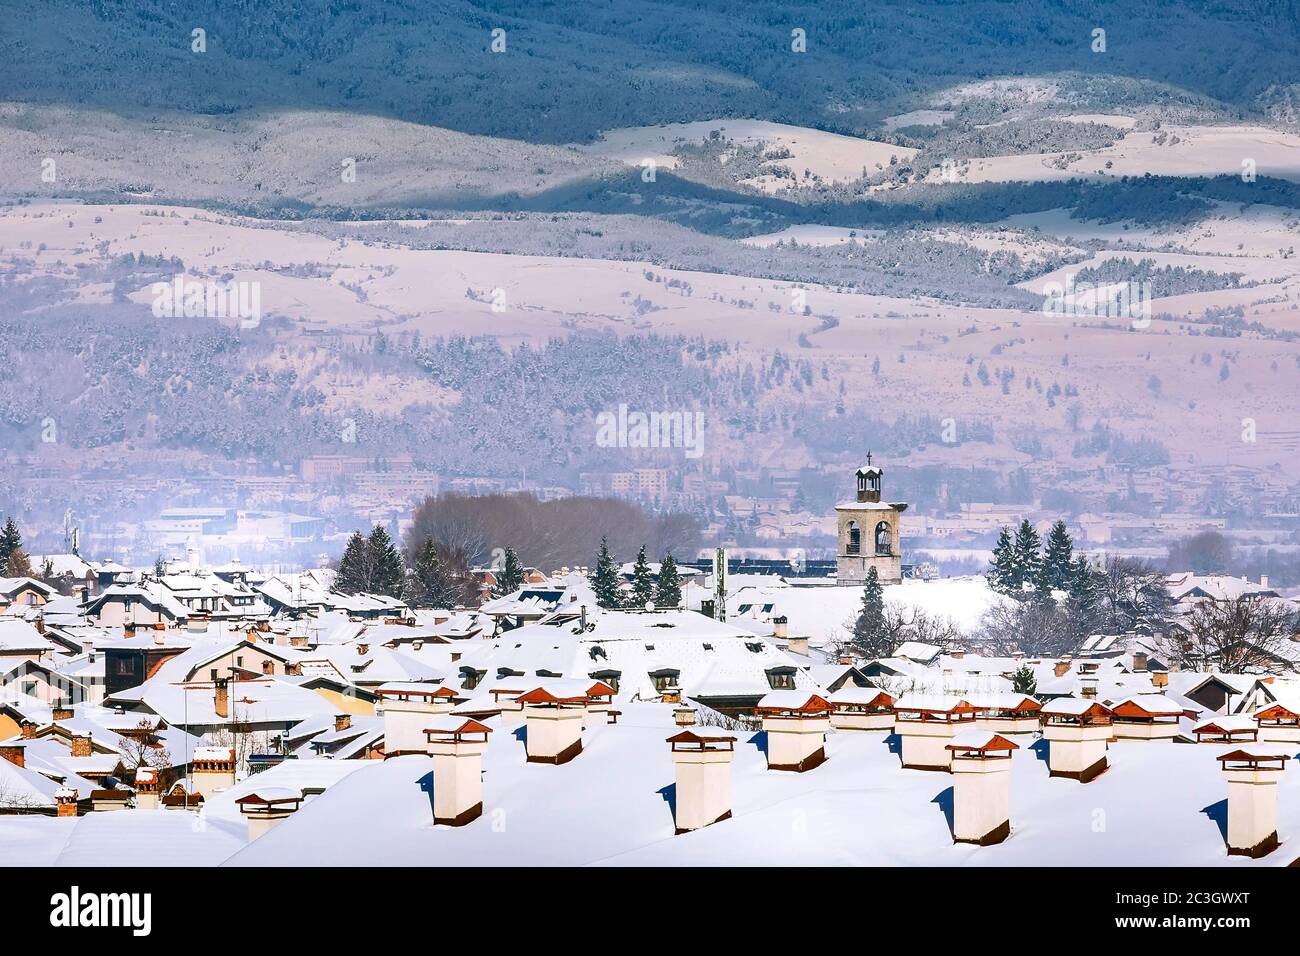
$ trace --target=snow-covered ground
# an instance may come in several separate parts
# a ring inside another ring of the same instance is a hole
[[[766,770],[763,734],[739,733],[732,770],[733,818],[687,835],[674,836],[674,773],[666,740],[675,730],[669,705],[626,705],[620,724],[588,726],[584,753],[563,767],[526,763],[522,730],[496,729],[484,760],[484,816],[463,828],[434,827],[430,810],[431,763],[417,755],[370,763],[313,798],[278,828],[231,856],[227,865],[641,865],[922,865],[1250,865],[1251,861],[1226,855],[1222,827],[1227,789],[1215,758],[1223,747],[1164,743],[1113,743],[1110,771],[1088,785],[1048,776],[1043,745],[1024,737],[1011,769],[1011,837],[1002,845],[985,848],[953,844],[950,827],[952,777],[944,773],[901,769],[895,739],[880,733],[831,733],[827,743],[828,762],[806,774]],[[1279,786],[1279,830],[1284,847],[1258,863],[1283,866],[1295,857],[1287,838],[1300,832],[1300,777],[1292,769]],[[239,821],[232,794],[214,798],[205,814],[210,828]],[[283,765],[260,776],[259,784],[272,787],[288,769]]]
[[[830,644],[843,637],[844,625],[854,618],[861,606],[862,589],[858,587],[805,587],[785,585],[769,576],[733,575],[728,579],[728,613],[731,618],[745,616],[741,606],[751,605],[751,614],[765,603],[774,604],[770,615],[786,615],[793,633],[808,636],[814,646]],[[991,590],[983,577],[974,576],[942,579],[937,581],[906,581],[883,589],[886,605],[919,609],[934,617],[950,619],[965,632],[973,631],[990,605],[1003,599]]]
[[[585,153],[634,165],[650,159],[662,168],[674,168],[677,160],[670,153],[678,143],[703,142],[716,130],[738,143],[749,145],[763,143],[775,148],[786,148],[792,155],[780,163],[801,177],[805,168],[829,183],[858,179],[864,170],[887,165],[894,156],[901,162],[915,154],[915,149],[813,129],[757,120],[710,120],[651,127],[641,127],[609,130],[593,145],[576,147]],[[789,186],[789,180],[773,180],[755,183],[770,192]]]

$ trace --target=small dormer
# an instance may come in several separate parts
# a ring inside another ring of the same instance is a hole
[[[867,464],[859,468],[856,473],[857,485],[857,501],[879,503],[881,498],[883,470],[871,464],[872,453],[868,452],[867,459]]]

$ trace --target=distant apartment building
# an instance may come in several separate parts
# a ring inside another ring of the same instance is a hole
[[[323,455],[304,458],[300,464],[300,473],[303,480],[309,483],[326,483],[339,479],[365,474],[409,473],[415,469],[413,457],[407,455],[379,459],[361,456]]]
[[[616,497],[666,501],[669,494],[668,469],[645,468],[619,472],[581,472],[579,478],[581,492],[586,495],[612,495]]]

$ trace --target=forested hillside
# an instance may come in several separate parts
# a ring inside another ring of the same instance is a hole
[[[1155,8],[1142,0],[1102,0],[1068,4],[1006,0],[911,0],[901,3],[729,0],[590,3],[585,0],[394,0],[381,4],[303,0],[288,3],[142,0],[8,0],[0,44],[0,87],[9,100],[222,115],[242,110],[341,109],[478,133],[552,143],[586,140],[608,128],[725,116],[754,116],[859,134],[876,126],[890,104],[980,77],[1080,71],[1173,85],[1176,97],[1206,97],[1245,111],[1290,102],[1292,79],[1300,73],[1296,0],[1188,0]],[[507,53],[490,53],[490,30],[506,29]],[[191,53],[191,30],[206,30],[207,53]],[[1106,53],[1091,51],[1091,31],[1107,30]],[[807,53],[790,51],[794,29],[806,31]]]

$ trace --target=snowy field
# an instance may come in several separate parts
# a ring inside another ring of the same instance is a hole
[[[874,170],[877,165],[886,166],[894,156],[901,162],[916,154],[914,149],[814,129],[756,120],[711,120],[652,127],[625,128],[607,131],[594,145],[577,147],[588,154],[633,165],[652,159],[662,168],[674,168],[677,160],[670,153],[677,143],[704,142],[715,129],[738,143],[753,145],[761,143],[776,149],[785,148],[792,155],[779,163],[801,177],[806,168],[827,182],[849,181],[861,177],[864,168]],[[774,193],[789,185],[789,180],[766,177],[755,185]]]

